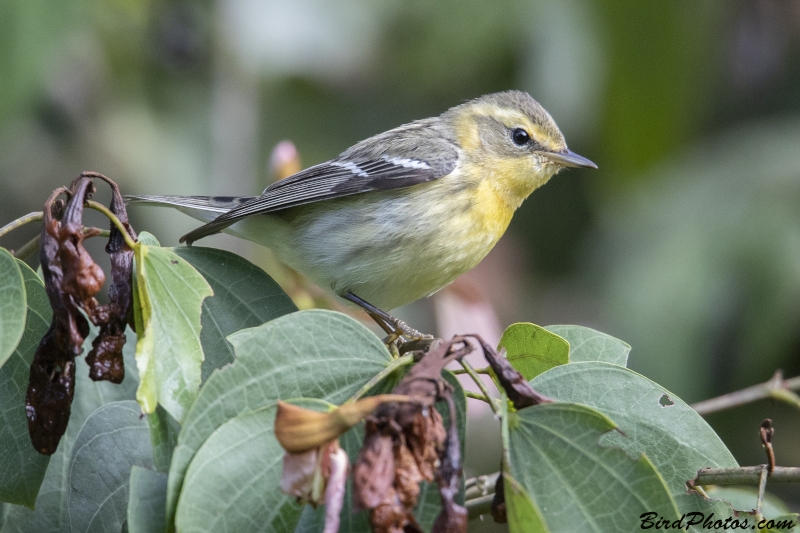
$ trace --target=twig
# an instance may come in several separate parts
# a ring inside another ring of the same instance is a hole
[[[760,485],[762,472],[766,469],[767,465],[731,468],[705,468],[698,471],[697,476],[689,483],[698,489],[700,485],[718,485],[722,486],[739,485],[747,485],[756,486]],[[800,483],[800,467],[776,467],[772,474],[767,477],[771,483]],[[478,491],[476,485],[481,478],[496,479],[500,472],[476,478],[466,480],[467,501],[474,500],[487,495],[491,496],[494,491],[494,485],[487,486],[485,491]]]
[[[470,391],[464,391],[466,397],[482,401],[488,404],[492,404],[491,400],[482,394],[477,393]]]
[[[474,369],[474,370],[476,374],[491,375],[490,369],[488,368],[477,368],[479,369]],[[460,375],[467,374],[467,371],[463,369],[455,369],[450,371],[456,375]]]
[[[776,464],[775,453],[772,445],[772,441],[774,434],[774,429],[771,419],[765,419],[762,423],[759,430],[760,438],[763,446],[764,446],[767,456],[768,473],[770,474],[774,471]]]
[[[494,493],[495,488],[500,472],[496,472],[491,474],[479,476],[474,478],[470,478],[465,481],[465,499],[467,500],[475,498],[479,496],[483,496]]]
[[[41,234],[39,234],[18,249],[11,252],[14,257],[23,260],[27,258],[39,249],[41,240]],[[87,238],[96,237],[109,237],[111,231],[97,228],[85,228],[84,233]]]
[[[127,246],[133,250],[137,246],[120,220],[107,208],[101,204],[91,200],[86,201],[86,206],[102,213],[111,220],[111,222],[115,225],[122,235]]]
[[[476,384],[488,401],[489,405],[494,413],[498,415],[498,409],[488,390],[480,377],[466,360],[462,359],[459,362],[463,368]]]
[[[30,240],[18,249],[11,252],[13,256],[19,259],[24,260],[39,249],[41,240],[41,234],[37,234],[34,238]]]
[[[110,230],[103,229],[91,227],[87,228],[83,228],[87,238],[96,237],[106,237],[106,238],[110,237]]]
[[[491,511],[492,502],[495,494],[489,494],[487,495],[471,499],[465,501],[465,506],[468,512],[468,519],[472,520],[482,515],[489,514]]]
[[[702,416],[768,398],[779,400],[794,406],[800,409],[800,397],[792,391],[800,389],[800,376],[784,380],[781,371],[777,370],[771,379],[766,382],[752,386],[714,398],[696,403],[691,406],[696,412]]]
[[[30,222],[37,221],[41,221],[43,217],[43,212],[33,212],[23,216],[15,220],[0,228],[0,237],[1,237],[14,230]]]
[[[407,354],[392,360],[383,370],[382,370],[374,376],[347,401],[355,401],[367,393],[381,381],[400,367],[410,364],[414,361],[414,354]]]
[[[699,470],[693,481],[693,485],[719,485],[723,486],[732,485],[744,485],[757,486],[760,482],[761,473],[765,465],[754,466],[731,468],[706,468]],[[771,483],[800,483],[800,467],[775,467],[772,474],[768,477]]]
[[[759,486],[758,493],[756,510],[756,514],[758,517],[762,517],[762,507],[767,481],[769,474],[769,470],[768,465],[761,465],[761,472],[759,478]]]

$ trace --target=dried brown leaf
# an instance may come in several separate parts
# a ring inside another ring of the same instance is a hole
[[[392,392],[410,397],[412,401],[383,403],[368,420],[364,445],[355,466],[354,487],[357,505],[371,510],[370,518],[374,532],[408,532],[421,530],[413,514],[420,493],[419,483],[424,480],[439,482],[445,505],[437,523],[448,532],[466,532],[466,511],[452,501],[458,491],[461,473],[460,452],[457,431],[448,433],[443,426],[442,417],[434,407],[434,402],[444,400],[453,408],[452,389],[442,378],[442,370],[450,361],[464,356],[472,348],[462,339],[456,338],[446,343],[432,344],[430,349],[409,371]],[[455,412],[451,411],[452,428],[456,428]]]
[[[506,358],[501,356],[478,335],[469,335],[480,343],[486,359],[496,376],[498,381],[516,409],[521,409],[525,407],[546,403],[552,403],[554,400],[536,392],[525,379],[520,372],[515,369]]]
[[[407,401],[409,397],[388,394],[369,397],[353,402],[346,403],[332,411],[324,413],[304,408],[291,404],[279,401],[275,423],[275,436],[284,449],[292,453],[299,453],[317,447],[338,437],[360,421],[382,403],[388,402]]]
[[[326,509],[325,522],[323,533],[338,533],[340,522],[340,514],[343,507],[346,490],[346,481],[349,468],[349,460],[346,452],[337,445],[335,450],[329,452],[329,471],[327,483],[327,487],[325,491],[325,503]]]
[[[74,391],[74,358],[82,353],[84,340],[89,332],[89,325],[81,308],[93,323],[100,326],[100,332],[87,359],[92,379],[106,379],[119,384],[124,377],[122,350],[125,340],[124,329],[130,313],[132,298],[131,280],[132,254],[118,230],[112,225],[111,236],[107,250],[111,255],[112,269],[112,283],[109,293],[111,301],[107,306],[99,306],[95,298],[105,280],[105,275],[83,246],[83,239],[97,234],[85,230],[82,222],[85,203],[95,191],[91,178],[100,177],[112,186],[112,211],[122,220],[130,235],[136,237],[128,224],[123,201],[116,184],[104,176],[93,173],[84,173],[72,183],[70,189],[60,188],[54,191],[45,203],[41,237],[40,258],[46,290],[53,312],[51,327],[39,344],[32,363],[26,400],[26,411],[32,444],[41,453],[50,455],[55,451],[68,423]],[[65,193],[69,199],[66,205],[56,197]]]
[[[26,412],[32,444],[40,453],[49,455],[55,452],[68,423],[74,391],[74,357],[82,352],[82,343],[89,330],[88,323],[79,310],[79,302],[87,302],[90,307],[103,281],[103,273],[93,262],[82,245],[83,235],[82,217],[84,200],[91,194],[91,181],[80,182],[71,192],[62,188],[54,191],[45,203],[41,239],[40,258],[46,290],[53,312],[51,327],[39,343],[32,362],[26,399]],[[63,210],[61,222],[54,217],[62,211],[55,198],[64,192],[72,198]]]
[[[386,498],[386,494],[392,489],[395,468],[392,437],[380,433],[374,421],[368,421],[366,429],[367,434],[354,469],[354,504],[357,509],[375,509]]]
[[[124,332],[127,323],[131,322],[133,297],[132,290],[132,276],[133,252],[127,245],[123,235],[113,222],[110,228],[110,237],[105,249],[109,256],[111,264],[111,283],[108,291],[109,303],[101,307],[95,307],[91,312],[87,310],[93,323],[101,328],[98,335],[93,343],[93,347],[86,359],[90,367],[90,378],[96,381],[107,380],[117,384],[124,380],[124,367],[122,351],[126,338]],[[120,221],[132,239],[136,240],[136,234],[129,223],[124,201],[116,183],[99,173],[85,172],[73,184],[82,179],[95,178],[104,180],[112,188],[112,199],[109,209]]]

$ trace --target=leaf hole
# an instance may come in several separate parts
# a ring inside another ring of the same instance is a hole
[[[674,403],[669,397],[667,394],[663,394],[660,398],[659,401],[659,405],[663,408],[665,408],[674,405]]]

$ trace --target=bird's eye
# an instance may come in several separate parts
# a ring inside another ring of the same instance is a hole
[[[519,146],[523,146],[527,144],[530,140],[530,136],[523,128],[517,128],[512,131],[512,139],[515,144]]]

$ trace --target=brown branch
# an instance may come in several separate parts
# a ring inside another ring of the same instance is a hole
[[[745,485],[758,486],[761,479],[761,473],[764,468],[764,464],[758,466],[754,466],[731,468],[706,468],[699,470],[695,478],[688,483],[695,485],[719,485],[723,486],[732,485]],[[770,483],[800,483],[800,467],[775,467],[774,471],[769,477]]]
[[[800,409],[800,397],[792,391],[800,390],[800,376],[784,380],[781,371],[777,370],[771,379],[766,382],[717,397],[696,403],[690,406],[702,416],[769,398],[775,399],[789,404]]]

